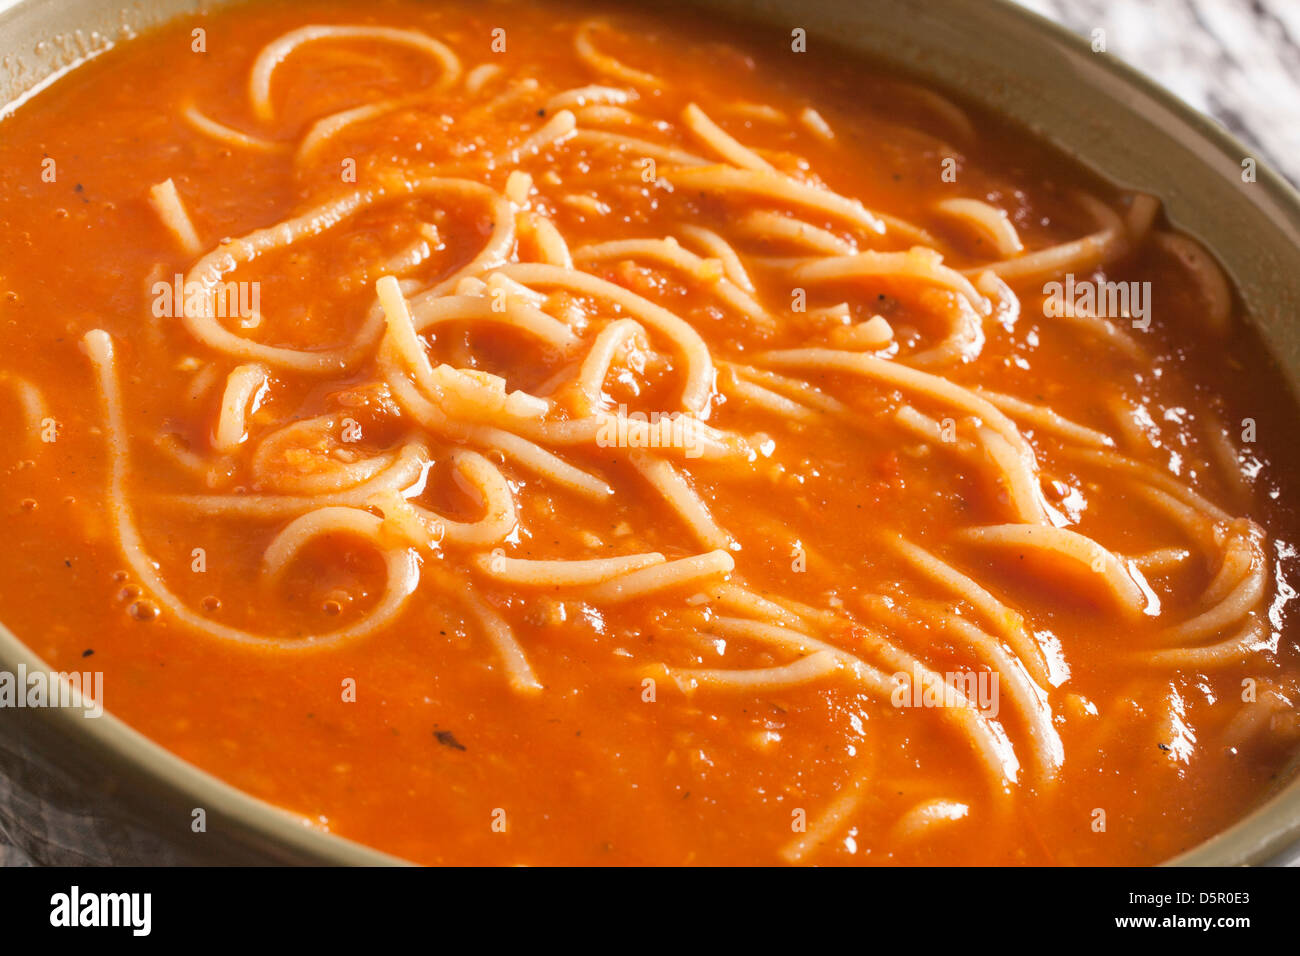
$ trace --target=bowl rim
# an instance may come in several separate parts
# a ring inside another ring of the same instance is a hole
[[[89,720],[73,709],[45,708],[30,711],[58,741],[92,748],[98,764],[110,771],[146,781],[147,786],[209,810],[232,825],[240,842],[282,862],[345,865],[410,865],[408,860],[320,828],[306,818],[235,787],[163,747],[105,709],[103,716]],[[1083,37],[1012,0],[980,0],[986,15],[1015,22],[1042,42],[1053,44],[1070,60],[1085,56],[1091,69],[1104,71],[1128,88],[1140,92],[1163,113],[1161,119],[1190,133],[1232,166],[1253,152],[1226,130],[1141,71],[1110,54],[1097,55]],[[1160,863],[1164,866],[1216,866],[1273,863],[1284,850],[1300,847],[1300,773],[1240,818],[1196,846]],[[1266,161],[1256,161],[1256,190],[1251,191],[1254,204],[1294,241],[1300,234],[1300,192]],[[0,621],[0,670],[54,671]],[[0,0],[0,26],[34,6],[37,0]],[[0,106],[0,123],[12,104],[36,93],[52,77],[38,77],[34,85]],[[184,9],[143,25],[142,34],[187,13]],[[734,14],[704,0],[702,12],[713,19]],[[925,79],[925,66],[904,64],[909,72]],[[93,50],[68,69],[74,69],[101,51]],[[1081,152],[1072,158],[1088,166],[1089,156]],[[940,0],[943,5],[956,6],[967,0]],[[1212,237],[1203,242],[1214,253],[1216,245]],[[1042,141],[1042,132],[1030,130],[1029,134]],[[758,20],[759,16],[741,14],[741,19]],[[1138,108],[1130,103],[1124,106],[1136,115]],[[850,51],[861,60],[863,51]]]

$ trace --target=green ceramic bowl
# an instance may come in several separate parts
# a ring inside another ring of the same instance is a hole
[[[1252,152],[1218,127],[1139,74],[1068,32],[1002,0],[700,0],[691,5],[730,17],[807,31],[810,53],[850,51],[933,82],[1018,123],[1114,183],[1160,196],[1171,221],[1210,248],[1234,279],[1254,322],[1294,388],[1300,381],[1300,324],[1293,321],[1300,299],[1300,198],[1279,176],[1260,163],[1254,183],[1242,182],[1242,163]],[[178,859],[225,862],[394,863],[401,861],[308,826],[302,819],[245,795],[160,748],[110,715],[91,721],[68,709],[0,711],[0,768],[37,765],[48,784],[47,800],[74,813],[90,813],[150,828]],[[226,0],[136,0],[129,4],[106,4],[98,0],[0,0],[0,103],[15,101],[88,56],[178,14],[222,6]],[[1235,865],[1283,861],[1300,849],[1300,780],[1293,777],[1239,823],[1170,862],[1187,865]],[[49,668],[0,624],[0,670]],[[206,834],[190,833],[190,812],[201,807],[207,814]]]

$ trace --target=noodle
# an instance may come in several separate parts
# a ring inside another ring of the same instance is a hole
[[[588,20],[578,28],[575,38],[575,49],[579,57],[596,71],[616,78],[636,86],[647,86],[658,89],[664,86],[663,80],[655,75],[630,67],[613,57],[600,52],[596,47],[591,35],[596,28],[607,25],[602,20]]]
[[[624,602],[728,573],[734,568],[735,563],[732,557],[724,551],[713,551],[637,570],[621,575],[591,589],[585,596],[592,604],[608,604]]]
[[[216,319],[213,297],[223,277],[243,263],[247,263],[275,249],[287,247],[304,238],[327,231],[371,205],[384,199],[442,193],[485,198],[497,206],[495,229],[489,241],[474,260],[443,283],[480,271],[503,254],[513,241],[513,218],[500,208],[507,201],[480,184],[464,180],[431,178],[410,180],[391,176],[376,188],[353,192],[273,227],[259,230],[220,246],[197,261],[185,279],[187,289],[193,284],[204,291],[201,308],[190,310],[188,298],[182,321],[195,339],[218,351],[273,367],[318,374],[335,372],[357,362],[383,331],[383,313],[372,310],[352,344],[331,350],[302,350],[266,345],[242,338],[222,327]]]
[[[936,207],[939,211],[963,221],[981,236],[991,241],[997,253],[1002,257],[1007,258],[1023,251],[1024,247],[1013,225],[1005,212],[979,200],[969,199],[950,199],[939,202]]]
[[[249,413],[256,410],[263,398],[269,381],[268,371],[260,365],[243,365],[230,372],[222,402],[220,417],[213,436],[213,447],[220,452],[230,452],[246,439],[246,420]]]
[[[188,105],[181,111],[184,118],[199,132],[228,145],[263,153],[278,153],[287,152],[290,148],[288,144],[263,139],[237,130],[213,120],[200,112],[192,105]]]
[[[354,640],[380,630],[396,617],[418,585],[419,571],[412,551],[403,548],[385,550],[388,581],[384,596],[365,619],[339,630],[297,638],[278,638],[255,634],[212,621],[189,609],[167,586],[147,554],[128,503],[125,486],[128,471],[127,442],[112,339],[106,332],[95,330],[86,334],[83,345],[95,368],[108,434],[108,444],[111,456],[108,506],[122,554],[138,578],[174,618],[191,628],[216,638],[278,650],[311,649]],[[370,539],[379,546],[382,520],[358,509],[324,507],[295,520],[267,549],[267,569],[278,572],[308,539],[324,534],[345,533]]]
[[[172,179],[170,178],[150,188],[149,201],[165,225],[172,233],[183,251],[188,255],[197,255],[202,247],[193,223]]]
[[[441,65],[442,73],[436,89],[448,89],[460,76],[460,62],[454,53],[442,43],[418,31],[372,26],[307,26],[284,34],[262,49],[252,67],[249,82],[250,99],[255,113],[265,123],[273,119],[274,111],[271,101],[271,84],[274,71],[292,53],[303,45],[323,40],[344,39],[360,39],[379,40],[412,48],[426,54]]]
[[[721,157],[736,166],[745,169],[775,173],[775,168],[751,150],[745,147],[715,124],[696,104],[691,103],[683,110],[683,121],[699,140],[709,146]]]

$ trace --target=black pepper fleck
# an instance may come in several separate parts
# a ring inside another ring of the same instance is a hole
[[[459,751],[465,751],[466,747],[458,741],[450,731],[440,730],[434,730],[435,737],[441,745],[446,746]]]

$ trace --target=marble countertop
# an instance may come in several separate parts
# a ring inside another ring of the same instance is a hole
[[[1147,74],[1196,109],[1208,115],[1257,152],[1259,158],[1300,186],[1300,0],[1015,0],[1023,6],[1088,37],[1097,28],[1104,29],[1108,52]]]

